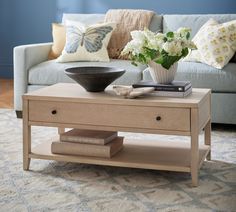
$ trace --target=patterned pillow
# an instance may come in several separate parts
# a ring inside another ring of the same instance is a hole
[[[66,43],[61,56],[57,58],[57,62],[83,61],[103,61],[108,62],[109,58],[107,50],[107,46],[109,42],[112,32],[115,27],[115,23],[104,23],[87,26],[83,23],[72,21],[66,21]]]
[[[193,61],[205,63],[216,68],[221,69],[228,63],[233,56],[236,50],[236,20],[220,24],[216,21],[214,19],[210,19],[203,25],[195,36],[194,35],[193,41],[196,45],[198,49],[196,50],[192,50],[189,54],[183,61]]]

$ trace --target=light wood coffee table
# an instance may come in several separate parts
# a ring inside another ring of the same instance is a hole
[[[23,169],[28,171],[31,158],[72,162],[125,167],[175,171],[191,173],[193,187],[198,185],[198,172],[205,158],[210,159],[211,131],[211,93],[209,89],[193,89],[193,93],[189,96],[185,98],[147,97],[136,99],[123,99],[122,97],[116,96],[110,87],[105,92],[97,93],[88,93],[77,84],[72,84],[60,83],[23,95]],[[111,159],[92,157],[51,154],[51,142],[45,142],[31,149],[31,125],[40,126],[58,127],[60,134],[66,128],[73,128],[117,131],[143,133],[191,136],[191,142],[188,143],[182,141],[174,142],[163,141],[165,142],[142,140],[144,141],[125,140],[123,150]],[[199,145],[199,133],[204,129],[205,131],[205,144]]]

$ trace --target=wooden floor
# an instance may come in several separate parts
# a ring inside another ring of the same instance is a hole
[[[13,80],[11,79],[0,79],[0,108],[13,108]]]

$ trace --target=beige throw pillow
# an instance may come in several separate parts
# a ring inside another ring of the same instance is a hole
[[[66,31],[64,26],[60,24],[54,23],[52,23],[52,30],[53,44],[48,56],[48,58],[49,60],[58,58],[61,54],[65,45],[66,39]]]
[[[136,30],[144,30],[145,28],[149,28],[150,23],[154,14],[156,14],[152,11],[146,10],[123,9],[122,9],[112,9],[108,10],[105,16],[104,22],[113,22],[117,23],[117,26],[112,35],[108,47],[108,51],[110,58],[119,59],[124,59],[129,60],[129,56],[127,55],[121,55],[121,52],[125,46],[131,39],[131,37],[130,32]]]
[[[66,43],[64,48],[60,57],[58,57],[56,61],[59,62],[82,61],[101,61],[108,62],[109,58],[107,50],[107,46],[109,42],[112,32],[114,29],[116,24],[112,23],[104,23],[88,26],[82,23],[74,21],[66,21]]]
[[[233,56],[236,50],[236,20],[235,20],[221,24],[214,20],[215,19],[211,19],[205,23],[194,37],[193,40],[197,47],[197,50],[192,50],[188,56],[183,61],[196,61],[204,63],[219,69],[222,69],[230,60]]]

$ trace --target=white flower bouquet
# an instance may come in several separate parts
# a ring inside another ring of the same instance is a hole
[[[164,68],[168,70],[171,66],[182,58],[187,56],[189,49],[196,49],[195,44],[190,40],[190,35],[191,29],[187,28],[180,28],[175,32],[159,33],[155,33],[147,29],[140,31],[132,31],[131,34],[132,39],[125,47],[122,52],[122,56],[128,54],[131,60],[133,65],[137,65],[137,63],[148,64],[151,60],[158,64],[159,64]]]

